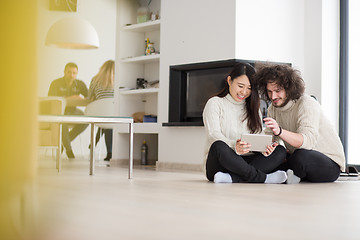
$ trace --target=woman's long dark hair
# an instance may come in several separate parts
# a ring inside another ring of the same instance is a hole
[[[257,133],[262,131],[262,123],[259,114],[260,103],[260,99],[257,88],[254,83],[253,78],[255,73],[255,69],[251,65],[247,63],[237,63],[234,67],[228,76],[230,76],[232,82],[236,78],[246,74],[250,82],[251,88],[251,93],[249,97],[245,99],[246,103],[246,114],[244,119],[241,119],[242,121],[247,120],[247,124],[249,129],[251,133]],[[225,80],[225,85],[223,89],[215,96],[217,96],[222,98],[229,94],[229,84]]]

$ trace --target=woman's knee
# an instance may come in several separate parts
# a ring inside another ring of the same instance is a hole
[[[225,145],[226,146],[228,145],[224,142],[220,140],[218,140],[214,142],[211,146],[209,150],[209,152],[214,152],[214,151],[216,152],[222,149],[224,149]]]

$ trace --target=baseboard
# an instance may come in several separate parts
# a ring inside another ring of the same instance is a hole
[[[202,165],[200,164],[194,164],[180,163],[162,162],[156,162],[156,169],[159,170],[178,170],[195,171],[202,171]]]
[[[129,159],[111,159],[110,162],[110,166],[129,166]],[[151,165],[155,166],[157,160],[155,159],[148,159],[148,161],[147,165],[151,166]],[[141,159],[134,159],[133,161],[133,165],[135,166],[137,165],[141,165],[140,160]]]
[[[180,163],[160,162],[156,160],[152,160],[148,159],[148,165],[151,166],[155,166],[157,170],[166,170],[193,171],[197,171],[202,172],[202,165],[200,164],[194,164]],[[111,159],[110,162],[110,166],[129,166],[129,160],[127,159]],[[134,159],[133,162],[134,166],[140,166],[140,159]]]

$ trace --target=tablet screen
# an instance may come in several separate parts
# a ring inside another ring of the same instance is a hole
[[[272,144],[272,137],[271,135],[257,134],[242,134],[241,139],[242,142],[245,142],[251,145],[250,150],[250,151],[265,152],[267,147],[267,146]]]

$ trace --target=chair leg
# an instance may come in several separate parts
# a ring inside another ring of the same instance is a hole
[[[57,148],[52,148],[52,157],[54,160],[54,155],[56,160],[57,151]]]
[[[102,146],[101,142],[102,138],[102,135],[100,135],[100,138],[98,144],[99,148],[98,155],[99,160],[101,160],[101,152]]]

